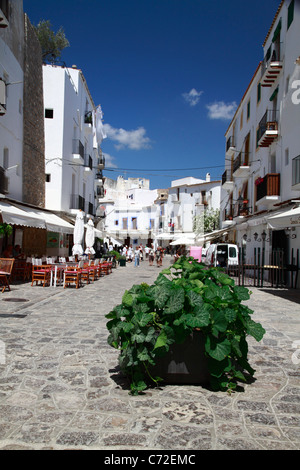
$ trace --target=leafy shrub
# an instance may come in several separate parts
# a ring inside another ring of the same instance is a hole
[[[235,390],[238,381],[246,382],[248,377],[254,376],[254,372],[247,359],[248,354],[247,335],[253,336],[257,341],[261,340],[265,332],[262,326],[251,319],[253,311],[241,303],[250,298],[250,292],[247,288],[235,285],[234,281],[220,268],[207,268],[193,259],[181,257],[171,268],[161,271],[152,287],[146,284],[136,285],[124,293],[121,304],[117,306],[107,315],[108,343],[113,347],[120,350],[119,363],[122,370],[130,379],[132,393],[137,394],[145,389],[149,378],[158,383],[161,379],[151,376],[150,370],[169,349],[172,343],[183,343],[194,329],[201,330],[205,336],[205,353],[208,358],[208,363],[211,380],[211,385],[214,390]]]

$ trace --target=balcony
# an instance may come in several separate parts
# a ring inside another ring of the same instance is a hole
[[[229,207],[231,208],[225,210],[224,216],[224,220],[222,222],[222,228],[230,227],[230,226],[234,224],[233,217],[233,207]]]
[[[234,204],[233,211],[233,217],[234,219],[239,218],[243,218],[251,214],[251,207],[249,206],[249,202],[248,200],[244,200],[240,199],[242,200]]]
[[[99,170],[103,170],[105,167],[105,158],[103,156],[99,156],[98,159],[98,166]]]
[[[277,110],[267,110],[264,115],[259,124],[259,127],[257,131],[257,147],[269,147],[277,138],[279,134],[278,127],[278,120],[279,114]]]
[[[235,152],[236,148],[235,145],[235,141],[234,136],[230,136],[227,141],[226,144],[226,155],[230,155]]]
[[[292,160],[292,190],[300,190],[300,155],[299,155]]]
[[[242,178],[246,178],[249,176],[250,172],[250,166],[249,166],[247,161],[243,160],[242,155],[242,153],[240,153],[236,158],[233,163],[233,176],[236,177]]]
[[[80,159],[82,164],[84,160],[84,147],[82,143],[79,139],[73,139],[73,143],[72,152],[74,160],[77,160],[80,161]]]
[[[93,126],[92,111],[90,111],[85,113],[84,121],[85,127],[84,127],[86,135],[87,134],[91,134],[93,131]]]
[[[256,204],[257,206],[264,205],[271,206],[281,201],[280,194],[280,173],[270,173],[261,178],[258,179],[256,184],[257,192],[257,198]]]
[[[283,65],[280,59],[280,54],[279,50],[274,49],[272,53],[267,54],[262,63],[261,68],[261,87],[271,87],[273,86],[282,70]]]
[[[80,210],[85,211],[85,198],[84,198],[81,196],[76,194],[72,194],[71,197],[70,205],[70,209]]]
[[[233,180],[232,175],[230,170],[225,170],[225,171],[222,176],[222,188],[229,191],[233,189]]]
[[[92,157],[88,154],[85,155],[84,170],[89,172],[93,170],[93,161]]]

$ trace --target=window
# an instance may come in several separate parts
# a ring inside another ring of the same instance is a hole
[[[19,114],[22,114],[22,101],[20,98],[19,103]]]
[[[51,174],[47,174],[45,175],[46,179],[46,183],[52,182],[51,181]]]
[[[247,121],[250,117],[250,99],[247,104]]]
[[[290,3],[289,8],[288,6],[288,11],[287,26],[287,30],[288,30],[293,20],[294,16],[294,0],[292,0]]]
[[[257,86],[257,104],[260,102],[261,98],[261,84],[260,82]]]
[[[119,221],[117,220],[115,220],[115,224],[114,222],[115,226],[118,226],[119,225]]]
[[[132,229],[137,229],[137,218],[136,217],[132,217]]]
[[[128,220],[127,218],[123,218],[122,221],[122,228],[124,229],[128,229]]]
[[[289,83],[290,79],[289,75],[286,79],[285,90],[285,95],[287,95],[289,90]]]
[[[53,119],[54,112],[53,109],[45,109],[45,118],[49,119]]]
[[[287,147],[285,150],[285,165],[286,167],[289,163],[289,150]]]

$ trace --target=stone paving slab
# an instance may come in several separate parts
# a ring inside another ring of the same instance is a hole
[[[253,293],[247,305],[255,311],[253,319],[262,323],[267,332],[262,342],[258,343],[252,338],[248,339],[250,364],[256,371],[254,383],[245,386],[244,392],[231,394],[211,391],[199,386],[164,386],[147,390],[144,395],[133,397],[128,393],[128,385],[118,370],[118,352],[107,345],[106,314],[121,301],[124,290],[140,282],[153,283],[161,269],[144,261],[138,269],[132,264],[115,269],[112,274],[78,290],[74,289],[31,287],[30,283],[12,286],[12,291],[0,294],[0,347],[5,345],[5,361],[0,348],[0,450],[33,449],[142,450],[265,450],[300,450],[300,356],[295,342],[300,340],[300,294],[295,291],[252,289]],[[170,257],[165,257],[163,268],[170,264]]]

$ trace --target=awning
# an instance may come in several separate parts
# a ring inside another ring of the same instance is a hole
[[[73,234],[74,230],[74,226],[68,222],[61,218],[55,214],[26,206],[20,205],[19,206],[15,205],[31,217],[38,217],[44,220],[45,227],[47,231],[54,232],[70,234]]]
[[[202,243],[206,242],[211,241],[223,235],[225,235],[229,232],[229,228],[224,228],[226,229],[222,229],[214,231],[204,234],[196,240],[198,243]],[[230,229],[234,226],[233,225],[229,227],[231,228]]]
[[[72,234],[74,230],[74,226],[55,214],[37,209],[28,206],[1,201],[0,202],[0,211],[2,216],[3,222],[13,225],[18,225],[27,227],[40,228],[48,231],[62,233]]]
[[[174,240],[174,241],[169,244],[172,245],[186,245],[190,246],[194,244],[195,242],[195,234],[193,237],[191,236],[186,235]]]
[[[2,216],[3,222],[8,224],[15,225],[45,229],[46,229],[46,224],[44,218],[43,218],[36,214],[28,213],[19,207],[6,202],[0,201],[0,211]]]
[[[275,229],[282,229],[290,227],[299,226],[300,226],[300,206],[299,206],[292,209],[284,211],[281,213],[271,217],[267,218],[267,222],[270,228]]]

